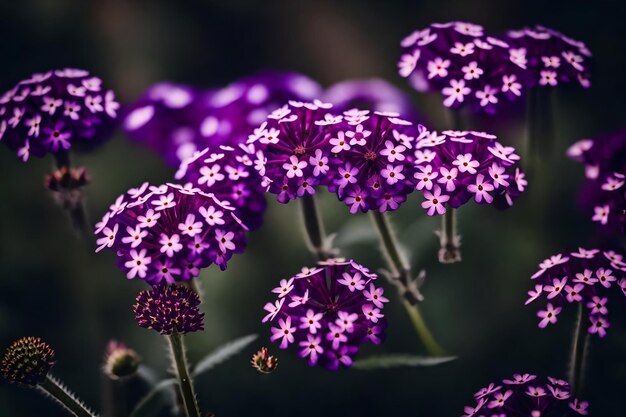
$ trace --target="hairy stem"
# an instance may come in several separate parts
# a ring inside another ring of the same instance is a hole
[[[42,384],[38,385],[37,388],[46,395],[52,398],[73,415],[79,417],[97,417],[97,415],[88,409],[77,397],[55,378],[48,375]]]
[[[312,252],[321,260],[325,260],[332,257],[332,251],[327,247],[325,230],[314,196],[307,194],[300,199],[301,201],[302,215],[304,226],[308,241],[309,246]]]
[[[178,380],[180,393],[182,397],[187,417],[200,417],[200,413],[195,392],[193,386],[193,382],[189,374],[189,369],[186,356],[183,337],[180,333],[174,332],[168,338],[177,378]]]
[[[403,301],[403,305],[420,339],[431,356],[446,356],[445,352],[437,342],[427,326],[422,316],[418,305],[412,305],[406,301]]]
[[[440,232],[440,242],[439,261],[444,264],[460,262],[461,260],[460,243],[460,239],[456,232],[457,226],[457,210],[450,207],[448,208],[442,217],[442,224]]]
[[[569,380],[573,396],[576,397],[581,394],[583,387],[586,359],[589,339],[589,335],[585,328],[584,321],[583,304],[579,303],[575,330],[573,335],[569,374]]]

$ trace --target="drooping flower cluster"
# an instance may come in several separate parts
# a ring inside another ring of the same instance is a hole
[[[522,95],[523,85],[520,80],[524,70],[523,64],[508,58],[515,50],[500,38],[487,35],[482,26],[470,23],[455,21],[441,24],[435,23],[424,29],[416,30],[400,42],[404,52],[398,64],[399,73],[402,77],[409,78],[414,87],[419,91],[431,91],[440,92],[445,97],[443,103],[448,108],[458,108],[465,104],[476,110],[483,110],[492,114],[503,101],[516,99]]]
[[[230,202],[237,210],[236,214],[250,230],[254,230],[261,226],[263,215],[267,205],[263,190],[249,154],[254,154],[254,144],[240,145],[235,148],[223,145],[211,149],[207,148],[195,154],[182,162],[175,176],[176,179],[184,183],[186,188],[193,187],[198,188],[207,193],[212,193],[220,200]]]
[[[425,200],[422,205],[429,215],[444,214],[447,210],[446,205],[456,209],[471,199],[480,204],[492,204],[502,207],[512,206],[513,202],[524,190],[527,184],[524,174],[517,165],[520,158],[512,147],[504,146],[496,141],[496,136],[482,132],[468,131],[445,131],[440,133],[422,128],[416,140],[414,153],[416,172],[413,177],[415,188],[423,193]]]
[[[42,157],[48,153],[56,154],[65,152],[71,149],[90,149],[106,138],[112,127],[112,121],[116,118],[119,105],[115,100],[114,91],[103,89],[102,80],[81,69],[59,69],[40,74],[34,74],[28,79],[21,81],[15,86],[0,97],[0,140],[13,150],[17,150],[17,155],[24,163],[31,155]]]
[[[148,290],[141,291],[133,308],[138,326],[148,329],[153,329],[163,335],[169,335],[175,332],[181,334],[204,330],[204,314],[199,310],[200,299],[198,294],[184,285],[167,285],[159,284]]]
[[[612,235],[626,232],[626,130],[622,130],[597,139],[584,139],[571,146],[567,152],[569,157],[580,162],[584,163],[587,180],[581,191],[580,199],[585,209],[592,213],[592,220],[600,225],[605,233]]]
[[[214,263],[224,269],[233,253],[241,253],[245,245],[245,227],[235,215],[233,207],[209,194],[194,188],[171,184],[156,186],[145,183],[139,187],[132,189],[119,197],[96,226],[97,252],[108,247],[118,255],[118,267],[131,279],[137,277],[145,280],[153,285],[164,282],[187,281],[199,275],[200,270]]]
[[[536,282],[534,289],[528,292],[529,296],[526,305],[545,295],[547,300],[546,309],[538,312],[539,322],[539,327],[544,328],[549,324],[557,323],[557,317],[566,303],[580,303],[587,307],[590,325],[588,329],[589,333],[604,337],[609,326],[607,303],[611,288],[621,288],[622,295],[626,296],[626,263],[623,255],[612,251],[602,251],[598,249],[586,250],[579,247],[578,251],[567,254],[555,254],[538,265],[540,269],[530,278]]]
[[[510,54],[510,61],[527,70],[524,77],[524,86],[530,88],[537,86],[544,87],[555,87],[559,84],[577,82],[584,88],[590,87],[590,67],[586,59],[590,58],[592,54],[583,42],[572,39],[555,30],[538,25],[532,28],[524,28],[507,32],[504,39],[511,45]]]
[[[271,341],[280,343],[280,349],[286,349],[291,344],[297,345],[299,357],[307,358],[310,366],[321,365],[334,371],[341,365],[349,367],[361,344],[367,342],[378,344],[382,343],[384,330],[386,326],[382,310],[388,299],[384,297],[382,288],[377,288],[375,284],[377,276],[355,261],[331,260],[320,262],[315,268],[303,268],[302,272],[287,280],[281,280],[279,286],[271,291],[279,296],[275,302],[266,304],[264,308],[268,314],[263,318],[263,322],[273,322]]]
[[[4,378],[10,382],[15,383],[32,386],[36,386],[44,381],[50,370],[55,365],[55,352],[43,339],[36,337],[22,337],[11,344],[6,350],[3,357],[1,371]]]
[[[588,415],[589,403],[572,397],[570,385],[566,381],[550,377],[543,381],[533,374],[526,373],[522,374],[514,374],[512,378],[505,379],[500,383],[491,383],[474,394],[475,405],[464,407],[464,413],[462,417],[505,417],[528,416],[532,417],[549,416],[557,416],[562,417],[578,415]]]

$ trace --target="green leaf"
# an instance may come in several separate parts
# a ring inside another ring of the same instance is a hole
[[[239,353],[255,340],[258,338],[258,334],[251,334],[231,341],[219,347],[211,352],[198,362],[193,371],[191,376],[196,377],[208,371],[217,365],[227,360],[231,357]]]
[[[384,355],[374,356],[354,361],[351,368],[362,370],[368,370],[383,369],[401,367],[418,367],[433,366],[452,361],[457,358],[453,356],[445,357],[438,357],[420,356],[405,354],[390,354]]]
[[[176,379],[170,378],[159,382],[137,405],[129,417],[152,417],[157,415],[166,407],[173,407],[176,402],[176,395],[174,389],[177,383]]]

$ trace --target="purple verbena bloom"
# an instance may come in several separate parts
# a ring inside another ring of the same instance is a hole
[[[408,78],[416,90],[439,92],[444,96],[443,104],[447,107],[456,109],[466,104],[474,110],[483,110],[488,113],[494,113],[497,107],[505,100],[514,100],[522,95],[523,87],[520,81],[525,69],[521,64],[508,59],[511,48],[506,42],[499,38],[485,34],[483,27],[472,23],[454,21],[442,24],[434,23],[427,28],[415,31],[401,41],[404,52],[398,64],[399,74],[403,77]]]
[[[261,225],[266,207],[265,193],[250,156],[255,154],[254,144],[246,145],[242,144],[235,147],[223,145],[197,152],[191,157],[182,162],[175,176],[177,180],[186,183],[186,187],[193,187],[198,188],[205,192],[214,194],[220,200],[230,202],[237,210],[236,215],[252,230],[258,229]]]
[[[621,289],[622,295],[626,296],[626,265],[623,255],[614,251],[602,251],[598,249],[587,250],[580,247],[578,251],[567,254],[556,254],[538,264],[540,269],[530,278],[536,283],[534,289],[528,292],[529,296],[525,304],[527,305],[539,298],[544,296],[548,302],[545,310],[541,310],[537,314],[540,319],[539,327],[544,328],[549,324],[557,323],[557,317],[565,304],[579,303],[587,307],[590,326],[587,332],[604,337],[609,326],[607,304],[609,295],[613,288]]]
[[[199,275],[200,270],[214,263],[224,270],[233,253],[240,253],[244,250],[246,241],[245,232],[246,228],[234,213],[235,209],[226,202],[221,201],[211,194],[203,192],[196,188],[170,184],[155,186],[145,183],[139,187],[132,189],[119,197],[96,226],[97,252],[105,248],[113,250],[118,255],[118,266],[130,279],[138,277],[153,285],[165,282],[171,284],[177,281],[187,281]]]
[[[413,166],[412,151],[417,130],[412,123],[400,118],[398,113],[370,112],[366,110],[352,109],[343,113],[343,121],[332,126],[330,138],[324,152],[330,156],[330,172],[331,180],[328,185],[330,191],[337,193],[338,198],[349,207],[352,214],[360,211],[377,210],[381,212],[396,210],[413,190],[412,178],[414,170]]]
[[[554,87],[563,83],[577,82],[584,88],[590,87],[590,67],[586,59],[590,58],[592,54],[583,42],[572,39],[555,30],[540,26],[509,31],[504,38],[511,46],[510,53],[510,61],[527,69],[524,79],[524,87],[531,88],[536,86],[547,87]]]
[[[342,122],[343,117],[330,113],[331,104],[324,103],[316,99],[311,103],[293,101],[273,111],[262,124],[250,134],[247,145],[254,145],[257,150],[253,157],[255,168],[262,178],[267,191],[277,195],[277,201],[285,203],[308,194],[315,194],[317,185],[326,185],[330,182],[329,163],[330,155],[327,151],[327,145],[331,139],[331,126]]]
[[[456,209],[471,199],[480,204],[493,204],[499,207],[507,207],[512,205],[514,200],[523,192],[527,184],[524,173],[518,167],[519,156],[515,152],[514,148],[500,144],[495,135],[473,131],[429,131],[422,127],[415,143],[414,154],[415,173],[412,179],[415,188],[423,193],[425,200],[422,204],[429,216],[445,214],[447,205]]]
[[[504,417],[527,416],[531,417],[552,416],[588,415],[588,402],[573,398],[569,384],[565,381],[550,377],[542,381],[535,375],[525,373],[523,374],[514,374],[512,378],[506,379],[499,383],[492,383],[478,391],[474,395],[475,405],[465,406],[463,417]]]
[[[369,272],[367,268],[353,261],[345,261],[340,258],[320,262],[314,268],[303,268],[301,272],[288,280],[281,280],[280,285],[271,291],[279,296],[276,301],[267,303],[264,308],[267,313],[262,322],[273,322],[271,341],[280,343],[280,349],[286,349],[290,345],[296,345],[300,357],[307,359],[310,366],[321,365],[332,370],[338,369],[341,365],[349,367],[361,344],[367,342],[378,344],[382,343],[386,324],[382,310],[388,299],[384,297],[382,288],[374,286],[377,275]]]
[[[115,101],[114,91],[104,89],[100,78],[91,75],[87,71],[79,69],[50,70],[42,74],[34,74],[28,79],[21,81],[14,87],[0,97],[0,140],[17,153],[18,157],[25,162],[31,155],[42,157],[48,153],[57,154],[66,152],[71,149],[86,150],[93,148],[109,136],[120,105]]]
[[[164,335],[169,335],[175,332],[181,334],[199,331],[204,329],[204,314],[199,310],[200,299],[197,293],[184,285],[167,285],[159,284],[148,290],[141,291],[137,297],[133,309],[136,320],[140,327],[155,330]]]
[[[22,337],[11,344],[4,352],[0,368],[0,372],[7,381],[29,386],[34,386],[43,383],[51,369],[55,364],[55,351],[42,339],[38,337]]]

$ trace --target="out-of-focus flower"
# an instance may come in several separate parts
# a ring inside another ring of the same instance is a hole
[[[626,297],[626,265],[623,255],[613,251],[602,251],[598,249],[587,250],[580,247],[578,251],[567,254],[556,254],[538,264],[540,269],[530,278],[536,283],[534,289],[528,292],[529,296],[525,304],[529,304],[540,297],[545,297],[548,301],[546,309],[538,312],[539,321],[539,327],[544,328],[549,324],[557,323],[557,317],[565,304],[579,303],[587,307],[590,325],[588,329],[589,333],[604,337],[609,326],[607,303],[611,288],[620,289],[622,294]]]
[[[233,253],[241,253],[244,249],[246,241],[245,233],[247,229],[236,216],[233,207],[196,188],[170,184],[155,186],[145,183],[139,187],[132,189],[119,197],[96,226],[97,246],[96,252],[108,247],[118,255],[118,266],[130,279],[138,277],[152,284],[186,281],[199,275],[201,269],[216,263],[223,270]]]
[[[0,140],[17,153],[20,160],[27,161],[31,155],[42,157],[48,153],[61,154],[71,150],[89,150],[109,137],[119,105],[115,100],[114,91],[103,89],[101,79],[82,69],[62,69],[49,71],[42,74],[34,74],[28,79],[21,81],[14,87],[0,97]]]
[[[386,324],[382,310],[388,299],[384,297],[382,288],[376,287],[374,283],[378,277],[356,262],[331,259],[320,263],[314,268],[303,268],[301,272],[288,280],[281,280],[280,285],[271,291],[279,296],[276,301],[267,303],[264,308],[267,313],[262,322],[273,322],[271,341],[280,343],[280,349],[286,349],[291,344],[297,346],[299,356],[307,359],[310,366],[319,364],[336,371],[340,365],[351,366],[353,358],[362,343],[369,342],[376,344],[382,343]]]
[[[444,214],[447,210],[446,205],[456,209],[471,199],[480,204],[493,204],[500,207],[512,206],[514,200],[523,192],[527,184],[524,174],[517,165],[520,158],[512,147],[504,146],[496,141],[496,136],[482,132],[468,131],[444,131],[440,133],[422,129],[415,142],[414,157],[416,172],[412,178],[415,188],[423,193],[425,200],[422,205],[429,215]]]
[[[415,31],[401,41],[404,52],[398,64],[399,74],[403,77],[408,78],[416,90],[439,92],[444,96],[443,104],[447,107],[456,109],[466,104],[474,110],[481,110],[493,114],[502,102],[519,98],[523,91],[522,77],[525,71],[523,63],[508,59],[512,49],[508,43],[497,37],[487,35],[482,26],[470,23],[455,21],[441,24],[435,22],[426,28]]]
[[[55,352],[43,339],[36,337],[24,337],[15,341],[5,350],[2,362],[1,371],[4,378],[10,382],[31,386],[35,386],[41,384],[46,378],[49,372],[55,363]]]
[[[258,371],[265,374],[273,372],[277,368],[278,364],[278,359],[274,356],[270,355],[266,347],[262,347],[261,349],[252,356],[251,361],[252,366]]]
[[[152,329],[164,335],[169,335],[175,332],[181,334],[199,331],[204,329],[204,314],[199,311],[200,298],[198,294],[184,285],[167,285],[159,284],[148,290],[141,291],[133,308],[138,326],[148,329]]]
[[[463,417],[499,417],[528,416],[532,417],[551,416],[588,415],[588,402],[573,398],[569,384],[565,381],[550,377],[543,381],[535,375],[526,373],[522,374],[514,374],[512,378],[504,380],[500,383],[491,383],[474,394],[475,405],[465,406]]]
[[[108,344],[105,352],[103,370],[108,377],[112,379],[117,379],[127,377],[135,374],[140,366],[141,359],[135,351],[124,344],[114,340],[111,340]]]

